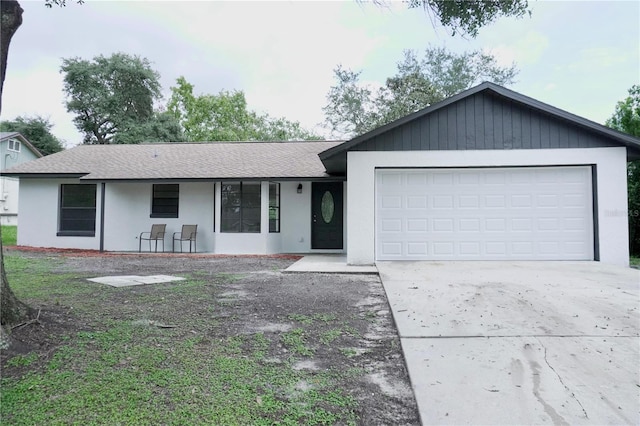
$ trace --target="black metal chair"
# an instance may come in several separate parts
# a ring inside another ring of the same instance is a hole
[[[150,232],[142,232],[139,237],[139,252],[141,252],[141,245],[143,240],[149,241],[149,252],[151,252],[151,242],[155,240],[155,252],[157,253],[158,240],[162,242],[162,251],[165,252],[164,245],[164,241],[166,226],[166,224],[153,224]]]
[[[172,251],[175,252],[175,242],[178,241],[180,242],[180,252],[183,252],[182,247],[182,243],[189,240],[189,253],[192,253],[192,244],[193,246],[193,253],[197,252],[196,238],[197,234],[197,225],[183,225],[181,232],[177,232],[173,233]]]

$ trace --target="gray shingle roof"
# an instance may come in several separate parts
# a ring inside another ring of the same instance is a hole
[[[82,145],[8,169],[1,174],[16,176],[80,176],[87,180],[143,180],[166,179],[221,179],[290,178],[294,179],[329,177],[317,154],[342,142],[318,142],[245,142],[179,143],[129,145]]]
[[[4,140],[19,135],[19,133],[17,132],[0,132],[0,140]]]

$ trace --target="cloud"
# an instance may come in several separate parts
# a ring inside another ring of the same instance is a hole
[[[494,47],[484,49],[495,57],[499,65],[504,66],[509,66],[515,62],[520,67],[524,67],[531,64],[535,64],[539,62],[549,46],[549,39],[544,35],[534,31],[528,31],[524,36],[515,38],[509,43],[502,43]]]
[[[577,60],[572,61],[565,65],[565,69],[571,72],[598,69],[615,69],[629,63],[633,63],[634,57],[637,61],[637,53],[626,51],[616,47],[610,46],[600,46],[596,47],[589,47],[578,50]]]
[[[48,119],[54,126],[51,132],[65,140],[67,146],[73,146],[82,140],[72,122],[73,116],[67,112],[63,103],[64,97],[62,92],[63,78],[58,72],[57,68],[41,64],[30,71],[18,74],[11,73],[6,76],[3,97],[3,120],[12,120],[19,116],[41,116]],[[5,98],[11,101],[6,103]]]

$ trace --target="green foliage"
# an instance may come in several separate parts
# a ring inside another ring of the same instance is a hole
[[[523,17],[528,11],[528,4],[527,0],[482,0],[478,1],[462,0],[408,0],[409,7],[413,8],[417,7],[421,7],[435,14],[435,16],[443,25],[452,29],[453,36],[457,33],[465,33],[474,37],[477,35],[480,28],[492,23],[499,17],[504,16]]]
[[[140,134],[133,129],[157,118],[153,109],[154,101],[161,98],[160,89],[159,74],[151,68],[150,63],[147,59],[116,52],[109,57],[99,55],[91,61],[75,58],[63,59],[61,70],[64,74],[64,91],[67,97],[67,110],[75,114],[74,122],[79,130],[84,133],[84,143],[104,144],[118,142],[116,135],[127,134],[124,140],[140,142]]]
[[[183,142],[185,138],[182,132],[180,125],[173,115],[167,112],[159,112],[155,111],[150,119],[130,127],[114,135],[112,143],[123,144],[135,144],[143,142]]]
[[[457,54],[448,51],[442,47],[428,47],[421,60],[413,50],[405,51],[404,59],[397,64],[397,71],[395,75],[386,79],[385,85],[375,91],[359,82],[360,73],[339,67],[335,69],[336,84],[332,86],[327,96],[327,105],[323,108],[326,123],[331,130],[341,135],[353,136],[361,134],[410,114],[469,88],[483,81],[491,81],[501,85],[512,84],[517,72],[515,65],[508,67],[500,67],[493,56],[486,54],[479,50]]]
[[[42,155],[49,155],[63,150],[64,146],[63,142],[51,133],[53,125],[49,120],[39,116],[29,117],[18,116],[13,120],[0,122],[0,131],[7,132],[18,132],[28,140],[35,147],[39,150]]]
[[[283,344],[293,353],[305,356],[310,356],[314,354],[314,350],[306,345],[306,335],[305,331],[301,328],[295,328],[290,331],[283,334],[282,337]]]
[[[26,367],[30,365],[35,362],[38,358],[37,353],[33,352],[26,355],[18,355],[13,358],[8,360],[7,365],[11,367]]]
[[[284,118],[274,118],[268,115],[260,115],[248,108],[245,96],[242,91],[221,91],[216,95],[204,94],[195,96],[193,92],[194,86],[183,77],[178,77],[176,86],[171,88],[172,94],[167,106],[168,111],[176,118],[183,130],[186,139],[193,142],[210,141],[246,141],[295,140],[316,140],[321,138],[302,128],[299,122],[290,121]]]
[[[628,201],[630,250],[631,254],[636,256],[640,255],[640,160],[636,160],[628,163],[627,171],[628,173]],[[628,91],[629,95],[625,100],[618,102],[613,116],[605,123],[609,126],[615,129],[629,134],[633,136],[640,137],[640,85],[634,85]]]
[[[331,329],[324,332],[320,335],[320,342],[325,345],[329,345],[335,340],[339,338],[342,334],[342,330],[338,328],[339,329]]]
[[[13,246],[17,244],[17,226],[6,225],[2,225],[2,246]]]
[[[640,137],[640,85],[633,85],[628,92],[629,96],[622,101],[618,102],[614,114],[606,123],[608,126],[620,131],[627,133],[633,136]]]

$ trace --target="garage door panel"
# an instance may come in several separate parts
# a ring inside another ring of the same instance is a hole
[[[476,218],[463,218],[459,220],[459,226],[458,230],[469,233],[470,232],[476,233],[480,232],[480,219]]]
[[[419,172],[408,172],[406,175],[406,183],[408,187],[415,186],[424,187],[427,183],[427,173],[421,171]]]
[[[396,170],[376,170],[376,257],[380,260],[403,259],[427,259],[447,260],[452,259],[593,260],[593,222],[590,166],[575,167],[513,168],[504,169]]]
[[[406,207],[409,209],[423,209],[427,208],[427,197],[424,195],[415,195],[411,196],[407,196],[406,199],[407,203]]]
[[[428,246],[426,242],[408,242],[407,245],[407,254],[410,256],[421,256],[428,255]]]
[[[478,257],[482,254],[481,247],[481,243],[478,241],[461,241],[459,244],[459,254],[467,256],[474,256]]]

